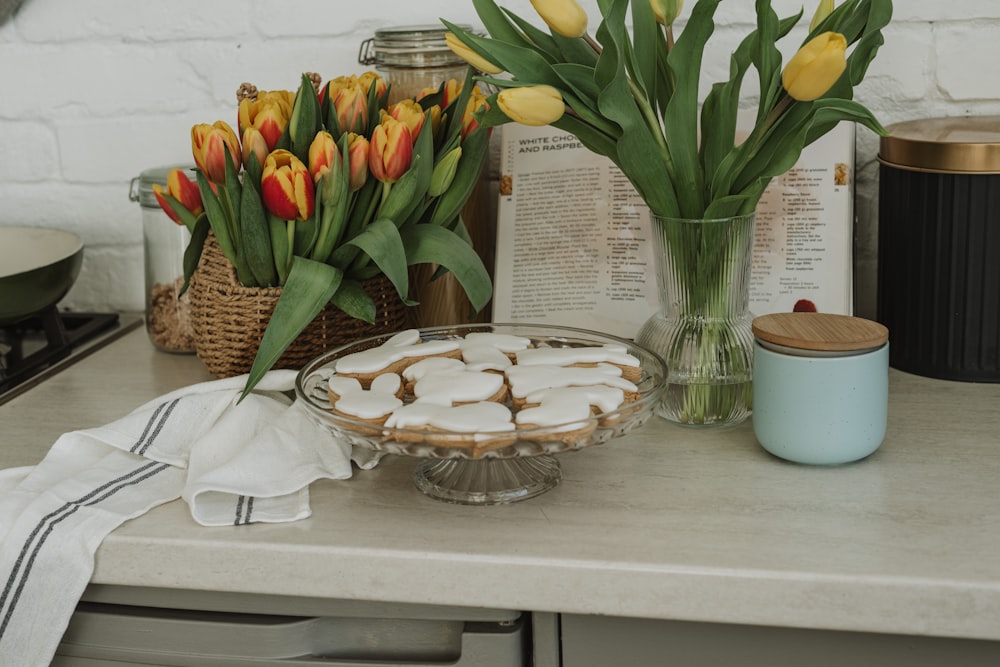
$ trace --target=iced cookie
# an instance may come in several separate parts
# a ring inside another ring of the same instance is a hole
[[[584,367],[540,365],[522,365],[518,364],[507,369],[506,373],[510,386],[511,397],[514,405],[519,408],[525,404],[528,395],[542,390],[565,387],[581,387],[603,385],[623,390],[625,401],[635,401],[638,397],[638,388],[634,383],[622,377],[620,368],[609,364],[601,364],[591,367]]]
[[[454,406],[427,403],[418,401],[396,409],[386,421],[386,426],[410,431],[409,434],[393,435],[397,439],[416,439],[437,446],[473,448],[482,451],[508,446],[516,441],[511,411],[501,403],[483,402]]]
[[[328,381],[328,389],[333,413],[345,417],[374,426],[381,426],[394,411],[404,404],[398,395],[401,390],[401,378],[395,374],[383,374],[373,379],[370,389],[365,389],[357,378],[334,376]],[[359,431],[369,434],[377,434],[382,431],[376,428],[368,429],[361,427]]]
[[[516,335],[482,332],[472,332],[467,334],[461,344],[462,359],[472,370],[483,370],[502,371],[512,365],[517,352],[529,348],[532,344],[530,339]]]
[[[377,347],[346,355],[338,360],[335,367],[337,375],[357,378],[366,389],[375,377],[385,373],[401,373],[410,365],[424,358],[438,356],[448,356],[458,358],[460,354],[460,340],[422,340],[418,330],[412,329],[396,334]]]
[[[638,358],[628,352],[625,345],[614,343],[608,343],[602,346],[568,347],[539,347],[519,351],[516,356],[517,364],[521,366],[541,365],[571,367],[592,367],[602,364],[610,364],[619,368],[623,377],[634,383],[641,378],[641,366]]]
[[[507,397],[507,386],[503,375],[491,372],[470,370],[463,368],[455,370],[438,370],[424,374],[413,384],[413,394],[418,401],[443,405],[451,405],[473,403],[484,401],[491,402],[503,402]]]

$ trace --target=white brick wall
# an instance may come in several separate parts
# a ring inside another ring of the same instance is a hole
[[[380,26],[437,22],[438,17],[479,25],[470,0],[371,0],[351,4],[341,0],[175,0],[171,3],[128,0],[25,0],[16,15],[0,27],[0,225],[47,225],[80,233],[86,244],[84,271],[63,305],[78,309],[142,309],[141,211],[128,197],[129,180],[151,166],[190,161],[188,133],[192,124],[221,118],[235,122],[235,89],[245,80],[264,88],[295,87],[300,71],[318,71],[326,77],[361,71],[356,59],[359,43]],[[885,32],[886,43],[857,96],[887,123],[939,115],[1000,114],[1000,80],[995,71],[1000,58],[1000,3],[995,0],[897,0],[894,21]],[[877,137],[861,129],[858,140],[858,218],[859,314],[874,315],[874,244],[877,209]],[[729,50],[754,20],[751,0],[726,0],[719,9],[717,33],[705,71],[714,79],[725,74]],[[800,10],[802,0],[773,0],[782,17]],[[528,0],[510,0],[503,5],[526,17],[534,16]],[[586,0],[583,5],[596,18],[596,0]],[[798,33],[787,40],[790,51],[801,37]],[[806,0],[806,24],[814,5]]]

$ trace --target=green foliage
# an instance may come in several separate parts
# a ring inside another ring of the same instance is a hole
[[[845,0],[806,39],[826,31],[842,32],[850,48],[845,72],[824,96],[811,102],[798,102],[787,95],[781,84],[782,58],[776,44],[792,30],[803,14],[779,19],[768,0],[756,0],[757,25],[731,55],[729,79],[714,84],[703,101],[698,100],[703,55],[715,27],[714,18],[722,0],[696,0],[676,41],[671,27],[657,24],[648,0],[598,0],[602,20],[594,35],[571,40],[539,29],[491,0],[472,0],[489,37],[472,34],[447,21],[443,23],[473,51],[504,68],[510,77],[482,77],[499,89],[543,84],[555,87],[562,95],[568,111],[554,126],[574,134],[589,149],[611,159],[630,180],[652,211],[660,216],[704,219],[752,212],[770,180],[795,165],[803,149],[842,121],[857,122],[882,135],[886,131],[868,110],[852,100],[853,90],[862,80],[883,41],[881,31],[892,17],[892,0]],[[746,142],[736,143],[736,129],[742,85],[751,67],[757,72],[760,94],[755,126]],[[494,97],[479,120],[485,127],[512,122],[498,107]]]

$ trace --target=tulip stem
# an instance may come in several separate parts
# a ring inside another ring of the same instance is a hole
[[[603,47],[591,37],[589,33],[584,33],[583,38],[588,45],[599,55],[603,52]]]
[[[655,113],[645,97],[630,77],[626,77],[631,92],[644,118],[661,151],[667,171],[670,177],[670,183],[676,182],[675,175],[675,169],[668,145],[664,136],[662,127]]]

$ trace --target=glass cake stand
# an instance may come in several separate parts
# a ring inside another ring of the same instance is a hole
[[[299,372],[296,382],[296,394],[314,420],[339,438],[382,454],[396,454],[420,459],[413,473],[414,485],[425,494],[442,501],[473,505],[489,505],[515,502],[538,496],[557,485],[561,478],[560,464],[554,455],[603,443],[626,434],[646,423],[662,395],[667,368],[659,356],[632,341],[588,330],[529,324],[477,324],[423,329],[419,332],[422,340],[463,339],[468,333],[485,332],[517,336],[529,339],[533,347],[598,347],[609,343],[622,346],[639,361],[641,371],[636,398],[615,410],[564,424],[507,431],[467,433],[387,427],[349,418],[333,412],[326,384],[334,372],[337,361],[347,355],[380,346],[394,334],[376,336],[331,350],[313,360]]]

